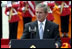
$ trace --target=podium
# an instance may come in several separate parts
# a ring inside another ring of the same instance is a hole
[[[43,40],[37,39],[23,39],[19,40],[13,39],[11,41],[11,48],[55,48],[55,40],[53,39],[46,39],[48,40],[44,39]]]

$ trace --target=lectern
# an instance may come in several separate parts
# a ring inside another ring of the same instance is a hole
[[[20,40],[12,39],[11,42],[11,48],[55,48],[55,40],[53,39],[46,39],[48,40],[44,39],[43,40],[37,39],[24,39]]]

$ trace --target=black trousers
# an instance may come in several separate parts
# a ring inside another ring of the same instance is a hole
[[[9,39],[17,39],[17,34],[18,22],[13,22],[15,23],[9,23]]]
[[[32,20],[32,18],[30,17],[23,17],[23,24],[25,28],[25,24],[31,22]]]
[[[65,15],[67,16],[61,16],[61,32],[64,33],[64,32],[67,33],[69,32],[69,15]]]

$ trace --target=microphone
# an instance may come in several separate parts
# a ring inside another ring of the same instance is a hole
[[[32,40],[35,36],[36,34],[36,26],[32,27],[29,26],[29,31],[31,34],[30,35]]]

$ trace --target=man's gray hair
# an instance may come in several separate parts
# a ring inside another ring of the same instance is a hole
[[[36,10],[38,8],[43,8],[45,13],[48,13],[48,7],[44,4],[40,3],[36,6]]]

